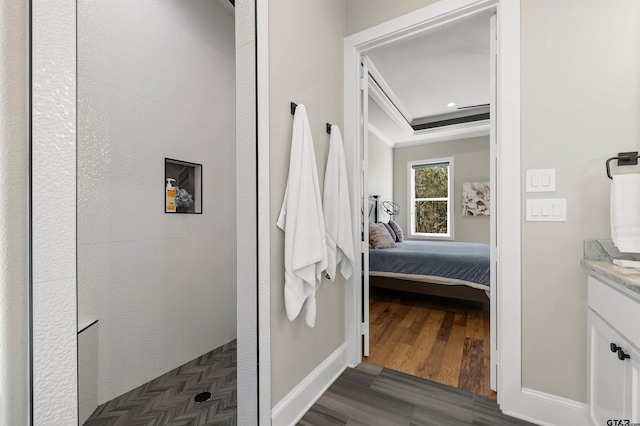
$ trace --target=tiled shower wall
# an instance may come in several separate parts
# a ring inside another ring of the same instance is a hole
[[[31,169],[32,201],[31,205],[32,217],[32,298],[33,320],[32,330],[33,346],[33,425],[70,425],[75,423],[77,415],[76,298],[76,235],[75,231],[76,217],[76,129],[75,122],[76,110],[75,2],[71,0],[55,1],[37,0],[31,2],[32,24],[31,30],[32,40],[32,160]]]
[[[115,0],[105,2],[79,0],[78,7],[78,318],[80,324],[99,319],[99,404],[109,400],[236,337],[235,120],[235,72],[234,15],[215,2],[166,0],[150,2]],[[203,214],[164,214],[164,161],[165,157],[202,164],[203,180]]]

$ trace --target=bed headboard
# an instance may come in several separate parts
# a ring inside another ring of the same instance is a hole
[[[378,221],[378,216],[379,208],[378,203],[379,195],[373,195],[369,197],[369,213],[368,222],[371,223],[377,223]]]

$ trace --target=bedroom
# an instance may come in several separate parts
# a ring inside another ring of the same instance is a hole
[[[387,223],[392,218],[391,240],[396,244],[378,240],[388,236],[387,228],[371,224],[369,240],[380,245],[369,250],[369,275],[364,279],[370,282],[369,325],[368,362],[401,371],[494,398],[490,383],[490,371],[489,286],[490,202],[489,196],[490,164],[489,112],[490,92],[490,15],[484,15],[439,30],[424,36],[368,52],[366,63],[370,79],[369,83],[367,159],[369,207],[369,222]],[[428,245],[433,260],[410,264],[406,260],[418,255],[414,250],[417,245],[420,252]],[[404,242],[394,234],[399,227],[405,235]],[[432,200],[415,200],[420,197]]]

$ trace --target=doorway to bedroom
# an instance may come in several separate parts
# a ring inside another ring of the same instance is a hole
[[[367,51],[362,58],[362,74],[368,81],[362,116],[366,133],[362,149],[367,166],[363,176],[363,198],[368,198],[368,225],[364,225],[363,234],[369,236],[369,251],[363,254],[363,315],[366,328],[363,343],[363,361],[496,399],[495,383],[491,384],[491,246],[496,227],[491,211],[495,174],[494,132],[492,125],[495,89],[495,52],[491,40],[495,40],[495,12],[489,11],[445,25],[418,37],[411,37]]]

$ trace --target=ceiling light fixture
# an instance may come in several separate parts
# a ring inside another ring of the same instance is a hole
[[[453,107],[457,104],[455,102],[451,102],[447,104],[447,107]]]

